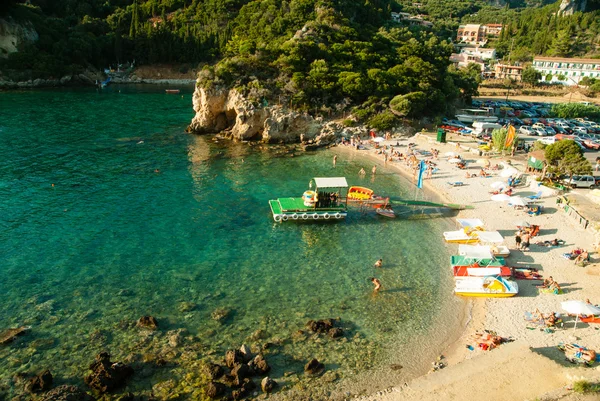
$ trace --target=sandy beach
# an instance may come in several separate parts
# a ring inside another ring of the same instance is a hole
[[[482,219],[488,231],[498,230],[503,236],[512,254],[506,259],[509,266],[538,268],[544,278],[551,276],[558,282],[564,291],[559,295],[540,293],[537,287],[542,282],[531,280],[518,280],[519,295],[511,298],[471,298],[472,316],[460,338],[444,352],[445,368],[414,380],[409,383],[389,383],[396,386],[361,399],[365,400],[446,399],[466,399],[471,396],[486,400],[547,398],[541,399],[556,399],[569,394],[568,387],[575,379],[600,380],[600,368],[582,368],[566,361],[564,355],[556,346],[561,342],[577,344],[600,351],[600,325],[579,323],[574,330],[575,317],[565,316],[560,303],[569,300],[589,300],[594,304],[600,304],[600,277],[597,262],[599,256],[595,251],[598,238],[594,231],[584,229],[557,207],[556,196],[549,193],[537,202],[543,206],[544,213],[538,216],[530,216],[521,210],[516,210],[505,202],[495,202],[490,199],[491,182],[507,180],[499,176],[500,170],[490,170],[490,177],[465,178],[465,171],[448,162],[445,152],[456,152],[469,161],[466,172],[478,173],[482,167],[475,162],[482,157],[470,152],[464,143],[460,148],[449,138],[450,144],[435,143],[433,134],[418,134],[410,139],[384,141],[383,145],[399,145],[400,153],[406,153],[408,143],[416,143],[415,150],[424,151],[419,158],[430,159],[429,151],[434,148],[439,150],[439,159],[434,160],[439,170],[429,179],[425,179],[425,187],[449,202],[472,205],[474,209],[461,211],[457,217]],[[378,172],[388,173],[393,172],[412,177],[412,172],[403,161],[384,162],[383,157],[372,148],[357,151],[349,146],[340,145],[332,150],[339,153],[338,162],[352,153],[378,161]],[[563,314],[564,326],[551,332],[538,328],[530,329],[524,315],[537,309],[544,313],[555,312]],[[514,339],[513,343],[506,343],[491,351],[467,348],[474,334],[482,330],[490,330],[503,337]],[[539,236],[532,238],[529,251],[516,250],[514,238],[516,230],[515,222],[524,220],[541,227]],[[579,246],[590,251],[591,261],[586,267],[581,267],[561,255]],[[521,172],[526,171],[523,158],[495,157],[490,160],[492,165],[508,161]],[[532,180],[531,186],[518,186],[513,195],[529,196],[538,193],[537,183]],[[565,246],[548,247],[535,244],[555,238],[565,240]],[[445,244],[457,254],[458,244]],[[458,181],[465,185],[454,187],[447,183]],[[498,374],[502,374],[502,380],[498,382]]]

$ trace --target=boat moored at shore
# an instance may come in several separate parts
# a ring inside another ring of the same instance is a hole
[[[518,285],[516,282],[510,281],[498,276],[491,276],[479,277],[470,276],[466,277],[455,277],[455,284],[454,293],[457,295],[472,297],[511,297],[518,294]]]

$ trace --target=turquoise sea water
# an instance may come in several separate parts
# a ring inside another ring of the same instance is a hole
[[[0,93],[0,331],[27,324],[32,330],[11,345],[0,348],[0,396],[19,393],[14,374],[51,368],[57,382],[84,385],[82,379],[97,352],[109,349],[114,359],[132,362],[137,371],[127,390],[159,394],[166,400],[175,391],[192,400],[199,360],[219,360],[226,349],[247,343],[256,349],[267,342],[275,344],[265,352],[273,367],[272,377],[284,384],[282,392],[303,390],[302,366],[315,356],[341,379],[382,371],[386,363],[403,363],[406,376],[423,370],[429,362],[407,348],[426,346],[434,354],[457,323],[458,302],[451,297],[448,251],[441,242],[441,232],[449,227],[447,218],[386,219],[373,213],[352,212],[346,221],[338,223],[273,223],[267,201],[272,198],[301,195],[313,176],[346,176],[351,184],[368,186],[381,193],[413,198],[415,189],[381,167],[375,177],[358,178],[360,167],[370,171],[371,162],[339,155],[336,169],[332,165],[333,150],[292,156],[271,147],[232,143],[183,133],[192,116],[191,91],[169,96],[160,88],[113,87],[100,93],[92,89],[12,92]],[[340,341],[311,337],[299,333],[309,319],[339,317],[347,335]],[[160,330],[150,333],[133,327],[143,314],[157,317]],[[373,296],[370,276],[380,277],[385,291]],[[183,328],[181,345],[168,345],[169,336]],[[225,310],[229,316],[221,323],[210,317],[215,310]],[[376,271],[372,264],[381,256],[385,268]]]

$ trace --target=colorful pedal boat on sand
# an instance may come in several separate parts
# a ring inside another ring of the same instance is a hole
[[[478,231],[471,231],[465,232],[465,230],[457,230],[455,231],[443,232],[444,240],[449,243],[470,244],[474,244],[479,242]]]
[[[455,283],[454,294],[469,297],[511,297],[518,294],[518,285],[516,282],[510,281],[498,276],[474,277],[471,276],[467,277],[454,277]]]
[[[368,200],[373,198],[374,192],[373,190],[365,187],[357,186],[351,186],[348,190],[347,196],[349,200]]]
[[[455,255],[451,256],[451,266],[454,276],[460,277],[473,276],[499,276],[510,277],[512,273],[511,269],[506,264],[504,258],[500,257],[496,257],[492,254],[491,247],[477,245],[477,246],[461,244],[459,247],[459,255]]]

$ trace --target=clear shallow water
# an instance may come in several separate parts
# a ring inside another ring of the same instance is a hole
[[[32,331],[8,347],[0,348],[0,393],[14,394],[13,374],[51,367],[58,383],[81,383],[96,352],[107,348],[117,360],[127,359],[139,370],[128,389],[143,392],[171,378],[178,383],[175,390],[190,398],[200,378],[192,376],[200,359],[218,360],[225,350],[245,342],[257,348],[268,341],[277,344],[266,353],[273,367],[272,377],[297,391],[302,385],[302,366],[314,355],[343,379],[367,368],[375,372],[387,362],[404,363],[406,375],[420,371],[430,362],[405,349],[425,345],[434,352],[458,321],[454,309],[460,304],[451,297],[447,249],[442,245],[441,232],[448,228],[447,219],[387,220],[373,213],[351,213],[346,222],[331,224],[274,224],[267,201],[279,196],[300,196],[313,176],[347,176],[350,183],[368,186],[381,193],[414,197],[414,190],[390,173],[360,179],[356,173],[362,167],[370,171],[370,162],[341,157],[333,169],[331,150],[292,157],[267,147],[219,142],[182,132],[192,117],[191,94],[165,95],[164,88],[134,89],[113,87],[101,93],[90,90],[15,92],[0,93],[0,293],[0,329],[31,324]],[[347,334],[344,340],[311,339],[298,333],[308,320],[339,316]],[[131,326],[143,314],[157,317],[161,330],[150,334]],[[172,330],[184,329],[183,346],[168,347],[167,343]],[[373,297],[370,276],[379,276],[385,290]],[[225,322],[214,321],[210,315],[219,307],[230,312]],[[382,256],[385,268],[375,272],[372,263]],[[150,363],[160,357],[168,362],[166,367]]]

